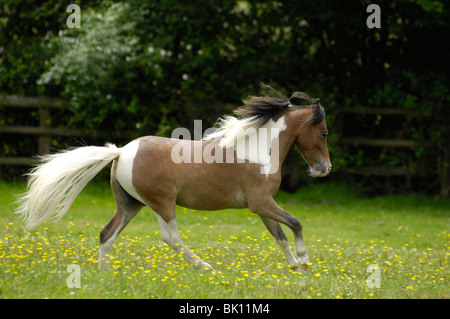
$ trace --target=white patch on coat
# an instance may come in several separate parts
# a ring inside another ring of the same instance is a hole
[[[300,264],[301,263],[305,263],[305,264],[310,262],[309,257],[307,253],[305,244],[303,240],[304,239],[298,238],[295,243],[296,250],[296,254],[299,259]]]
[[[261,173],[266,175],[267,178],[269,174],[275,173],[278,169],[279,151],[279,134],[287,128],[284,116],[280,117],[276,122],[271,119],[264,125],[257,129],[254,127],[258,117],[251,117],[243,119],[238,119],[231,116],[227,116],[219,120],[220,128],[213,133],[208,135],[205,139],[208,140],[217,138],[221,139],[219,145],[223,148],[235,148],[238,163],[243,163],[247,160],[251,162],[261,164]]]
[[[298,262],[296,258],[293,254],[288,241],[286,240],[276,240],[283,252],[289,265],[293,266],[297,266],[298,264]]]
[[[121,153],[119,159],[117,163],[116,172],[116,177],[118,181],[124,190],[130,195],[137,200],[144,204],[146,204],[141,197],[140,197],[135,188],[132,181],[133,179],[133,170],[134,160],[136,155],[139,148],[139,140],[133,141],[126,145],[121,149]]]

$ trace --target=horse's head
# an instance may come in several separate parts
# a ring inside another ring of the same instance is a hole
[[[304,159],[310,167],[310,174],[314,177],[322,177],[328,175],[332,168],[327,143],[328,130],[325,118],[325,113],[323,108],[320,104],[318,99],[315,99],[310,108],[307,108],[305,116],[298,128],[295,144]]]

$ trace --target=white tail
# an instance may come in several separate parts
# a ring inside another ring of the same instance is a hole
[[[29,174],[28,187],[27,192],[22,195],[17,202],[20,204],[16,212],[23,217],[27,228],[32,229],[52,217],[57,220],[63,217],[75,199],[92,178],[96,175],[111,161],[120,156],[120,149],[110,143],[104,147],[88,146],[76,148],[75,150],[64,151],[51,155],[43,156],[40,164],[35,167]]]

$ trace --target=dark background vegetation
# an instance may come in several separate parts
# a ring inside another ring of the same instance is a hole
[[[342,179],[359,185],[372,194],[415,191],[448,197],[450,93],[448,40],[450,36],[450,17],[448,1],[418,0],[375,1],[381,8],[381,29],[369,29],[366,25],[368,1],[247,1],[225,0],[174,1],[170,0],[93,1],[50,1],[0,0],[0,93],[27,96],[46,96],[62,98],[70,102],[67,110],[55,112],[51,119],[53,126],[81,127],[88,131],[90,138],[52,138],[52,147],[106,142],[105,134],[126,133],[127,138],[112,138],[107,141],[122,145],[134,137],[145,135],[169,136],[173,129],[180,126],[192,129],[194,119],[203,119],[208,127],[212,126],[219,116],[231,112],[248,95],[266,94],[261,89],[260,82],[268,83],[286,94],[303,90],[313,97],[319,97],[326,110],[330,130],[329,145],[334,170],[327,179]],[[283,170],[283,188],[290,191],[313,182],[306,174],[306,165],[294,151],[289,154]],[[414,140],[419,146],[393,149],[357,146],[339,143],[344,135],[360,137]],[[33,140],[22,136],[2,134],[0,138],[0,156],[32,153],[35,146]],[[36,125],[37,114],[11,112],[0,106],[0,125]],[[349,174],[351,170],[360,167],[401,167],[412,174],[398,176],[384,176]],[[405,109],[419,116],[387,116],[357,114],[345,115],[346,110],[369,108]],[[72,2],[81,6],[81,29],[68,29],[66,8]],[[18,177],[24,168],[1,166],[1,178]]]

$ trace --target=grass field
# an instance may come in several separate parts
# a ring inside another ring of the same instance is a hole
[[[294,194],[281,193],[277,195],[277,202],[302,222],[304,236],[311,262],[309,269],[304,274],[289,270],[279,248],[258,217],[246,210],[229,210],[214,212],[195,211],[177,207],[178,224],[182,240],[196,253],[216,269],[215,273],[195,270],[161,241],[156,216],[146,207],[121,234],[112,250],[111,271],[98,271],[98,234],[114,213],[114,201],[108,185],[98,182],[88,185],[65,216],[57,223],[47,222],[31,232],[24,230],[20,219],[13,214],[14,194],[24,191],[24,185],[0,182],[0,298],[275,298],[343,298],[450,298],[449,281],[450,201],[433,199],[418,195],[365,198],[354,189],[345,185],[321,183],[301,190]],[[284,227],[289,239],[293,240],[292,233]],[[79,282],[72,280],[79,275]]]

